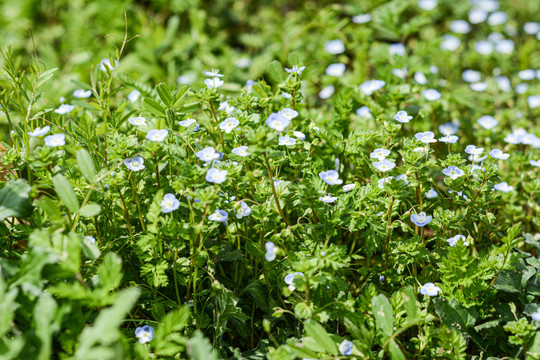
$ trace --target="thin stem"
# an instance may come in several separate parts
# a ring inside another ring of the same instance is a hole
[[[290,226],[290,224],[288,220],[285,216],[282,210],[276,190],[274,184],[274,182],[271,168],[269,163],[265,151],[263,154],[267,168],[271,187],[273,192],[274,199],[279,213],[287,225]]]

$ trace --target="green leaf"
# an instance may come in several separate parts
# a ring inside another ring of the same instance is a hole
[[[186,346],[186,339],[182,336],[181,332],[187,324],[189,317],[189,306],[183,306],[170,312],[161,319],[159,327],[156,332],[155,338],[156,346],[155,344],[156,353],[162,356],[173,356],[184,350]]]
[[[87,84],[77,80],[73,79],[72,78],[71,82],[81,88],[85,90],[93,90],[91,86]]]
[[[41,360],[47,360],[51,358],[52,353],[52,334],[58,330],[58,324],[54,323],[54,319],[57,307],[57,305],[51,294],[47,292],[43,292],[39,298],[34,311],[35,330],[37,336],[40,340],[41,346],[37,355],[36,359]]]
[[[166,113],[165,112],[165,108],[156,101],[150,98],[146,97],[145,97],[143,101],[144,104],[146,109],[155,116],[165,117]]]
[[[61,174],[56,174],[52,179],[55,191],[66,207],[73,213],[74,213],[78,210],[80,205],[78,199],[70,182]]]
[[[93,160],[89,152],[85,149],[79,149],[76,154],[77,161],[81,172],[86,179],[90,182],[93,181],[96,174],[95,165]]]
[[[201,332],[197,330],[191,339],[189,340],[187,350],[190,360],[217,360],[217,356],[209,341],[203,336]]]
[[[32,209],[28,199],[31,188],[25,179],[19,179],[8,181],[0,191],[0,220],[10,217],[25,217],[30,215]]]
[[[467,309],[454,299],[447,301],[437,298],[434,300],[436,313],[440,317],[444,324],[450,328],[458,331],[467,333],[476,344],[482,349],[484,349],[484,342],[482,338],[474,328],[478,314],[472,309]]]
[[[406,360],[406,358],[398,344],[397,344],[395,340],[391,340],[389,345],[388,346],[388,351],[392,360]]]
[[[96,216],[101,212],[101,208],[100,205],[91,203],[93,204],[88,204],[82,207],[79,211],[80,215],[84,217],[91,217]]]
[[[58,68],[53,68],[44,72],[39,75],[39,81],[37,85],[37,87],[39,87],[49,80],[50,79],[51,79],[54,73]]]
[[[284,70],[280,62],[276,60],[275,60],[268,64],[268,65],[267,69],[269,76],[272,81],[276,83],[280,83],[284,81],[285,77]]]
[[[304,327],[307,335],[314,339],[317,344],[327,353],[334,355],[338,355],[338,349],[335,343],[330,336],[326,331],[322,325],[317,322],[313,320],[308,320],[304,322]]]
[[[391,336],[393,332],[393,313],[391,304],[385,296],[381,294],[379,294],[372,299],[372,308],[373,314],[375,318],[377,327],[385,335],[384,339]]]
[[[156,86],[156,90],[161,100],[166,106],[169,109],[172,105],[172,98],[170,94],[170,90],[167,85],[167,84],[162,82]]]
[[[416,296],[413,289],[411,287],[407,287],[402,290],[402,298],[404,302],[404,307],[406,311],[409,323],[415,321],[417,315],[418,309],[416,305]]]

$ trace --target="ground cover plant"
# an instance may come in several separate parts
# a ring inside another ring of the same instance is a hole
[[[540,3],[533,1],[478,1],[410,0],[346,2],[304,1],[64,1],[50,2],[25,0],[18,2],[0,1],[5,36],[0,55],[0,124],[3,130],[0,195],[0,353],[2,359],[540,359],[540,293],[540,217],[540,22]]]

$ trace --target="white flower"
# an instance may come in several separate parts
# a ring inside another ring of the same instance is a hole
[[[368,80],[359,85],[360,90],[366,95],[368,96],[372,94],[373,92],[378,90],[385,86],[385,81],[381,80]]]
[[[434,133],[430,131],[425,131],[427,132],[422,132],[415,134],[415,138],[422,142],[422,143],[427,144],[436,142],[438,141],[434,138],[435,134]]]
[[[197,124],[197,123],[196,119],[190,118],[185,119],[187,120],[182,120],[178,121],[178,124],[183,127],[187,128],[191,126],[193,123]]]
[[[496,47],[496,51],[502,54],[511,54],[513,51],[515,46],[514,42],[510,39],[503,39],[501,40],[500,40],[495,43]]]
[[[379,160],[383,160],[392,152],[389,150],[381,148],[377,148],[370,154],[370,158],[374,158]]]
[[[540,159],[538,160],[529,159],[531,160],[529,162],[531,166],[540,167]]]
[[[199,159],[206,162],[210,162],[219,159],[221,156],[213,147],[209,146],[210,147],[205,147],[204,149],[197,152],[196,155]]]
[[[527,101],[530,108],[535,108],[540,107],[540,95],[532,95],[527,98]]]
[[[512,89],[510,79],[505,76],[496,76],[495,79],[500,90],[506,92],[510,92]]]
[[[92,91],[90,90],[84,91],[86,90],[81,89],[77,89],[73,92],[73,96],[76,98],[88,98],[92,95]]]
[[[141,95],[141,93],[136,89],[134,90],[128,94],[128,100],[133,103],[137,101]]]
[[[319,200],[326,203],[331,203],[335,202],[338,198],[339,197],[332,197],[331,194],[326,194],[325,196],[321,197],[319,197]]]
[[[221,170],[214,168],[212,168],[208,170],[208,171],[205,178],[208,182],[210,182],[218,184],[222,183],[226,180],[227,170]]]
[[[482,92],[486,90],[488,86],[488,84],[484,82],[477,82],[479,83],[474,83],[470,84],[470,85],[471,90],[478,92]]]
[[[345,46],[342,40],[338,39],[334,39],[336,40],[331,40],[326,42],[324,45],[324,49],[325,49],[327,53],[332,54],[334,55],[343,53],[345,50]]]
[[[498,121],[494,118],[493,117],[488,115],[485,115],[477,119],[477,123],[482,127],[489,130],[490,129],[492,129],[498,125]]]
[[[420,71],[416,71],[414,75],[414,81],[419,84],[421,85],[425,85],[428,81],[424,73]]]
[[[84,236],[84,240],[83,240],[86,245],[93,244],[97,243],[96,242],[96,239],[92,236]]]
[[[144,160],[141,156],[136,156],[132,158],[128,158],[123,161],[127,168],[132,171],[136,172],[145,169]]]
[[[447,135],[451,135],[457,133],[457,132],[459,129],[459,125],[452,122],[449,122],[442,124],[439,126],[439,130],[442,134]]]
[[[241,69],[249,67],[252,63],[252,61],[250,58],[246,57],[241,57],[243,58],[240,58],[235,61],[235,65],[236,67]]]
[[[249,155],[251,155],[246,151],[248,150],[248,146],[242,146],[232,149],[232,153],[238,156],[245,157]]]
[[[443,40],[440,44],[441,49],[453,52],[454,51],[460,46],[461,42],[461,40],[455,36],[446,34],[447,35],[443,35]]]
[[[396,68],[392,69],[392,74],[398,77],[399,78],[403,79],[407,76],[408,72],[406,67],[402,67],[404,68]]]
[[[489,16],[487,21],[489,25],[493,26],[505,24],[509,16],[504,12],[500,11],[496,11],[498,12],[494,12]]]
[[[55,113],[63,115],[64,114],[70,113],[75,107],[74,105],[64,104],[63,104],[53,111],[55,111]]]
[[[291,73],[295,73],[299,75],[301,75],[303,71],[306,67],[307,66],[303,66],[299,67],[298,65],[293,65],[292,68],[284,68],[286,72]]]
[[[490,55],[493,51],[493,43],[489,41],[485,40],[481,40],[476,42],[475,47],[476,52],[482,55]]]
[[[385,183],[389,183],[394,178],[393,176],[389,176],[389,177],[382,178],[378,180],[378,188],[380,189],[384,189],[384,185]]]
[[[240,201],[239,206],[238,210],[237,208],[236,217],[239,219],[241,219],[250,215],[251,213],[251,209],[244,201]]]
[[[239,125],[239,121],[234,117],[230,117],[226,119],[221,123],[219,124],[219,128],[223,130],[228,134],[235,128]]]
[[[326,69],[326,74],[330,76],[341,77],[345,71],[346,67],[345,64],[341,63],[332,63],[334,64],[330,64]]]
[[[420,290],[421,295],[437,296],[438,294],[441,290],[439,287],[434,285],[434,284],[430,282],[425,284],[424,284]]]
[[[225,82],[218,77],[212,77],[214,78],[206,79],[205,78],[204,82],[208,89],[209,88],[217,88],[221,87],[224,83]]]
[[[304,141],[306,137],[305,134],[299,131],[293,131],[293,135],[298,138],[298,139]]]
[[[100,61],[99,65],[99,69],[103,71],[107,71],[107,69],[112,70],[110,71],[115,70],[118,65],[118,59],[116,59],[114,60],[115,64],[114,67],[113,67],[109,58],[104,58]]]
[[[179,208],[180,204],[180,201],[176,198],[174,194],[168,193],[166,194],[165,194],[160,204],[161,209],[162,213],[169,213]]]
[[[353,23],[359,24],[363,24],[368,22],[371,21],[372,18],[370,14],[358,14],[360,15],[353,16],[351,19]]]
[[[370,108],[366,106],[362,106],[356,110],[356,114],[360,117],[365,119],[369,119],[372,118],[371,110]]]
[[[221,77],[225,76],[223,74],[219,74],[220,69],[212,69],[212,71],[204,71],[203,74],[207,77]]]
[[[291,119],[288,118],[278,113],[271,113],[268,117],[265,122],[268,127],[275,130],[280,132],[284,131],[285,128],[289,126],[290,122]]]
[[[438,0],[418,0],[418,6],[422,9],[428,11],[430,11],[436,8],[438,4]]]
[[[393,43],[389,45],[389,53],[391,57],[395,55],[400,56],[400,57],[405,55],[405,50],[406,52],[404,45],[400,43]]]
[[[470,24],[465,20],[455,20],[450,23],[450,30],[455,33],[464,34],[466,34],[470,32],[471,28]]]
[[[284,280],[286,284],[287,284],[290,291],[294,291],[296,289],[294,285],[293,284],[295,276],[303,276],[305,275],[301,272],[294,272],[296,273],[291,273],[285,276]]]
[[[489,154],[490,156],[496,159],[503,160],[507,160],[510,156],[511,155],[507,153],[503,153],[503,151],[499,149],[494,149],[489,152]]]
[[[469,145],[465,148],[465,152],[471,155],[481,155],[484,150],[484,148],[479,148],[474,145]]]
[[[443,137],[438,139],[440,142],[451,143],[456,143],[459,139],[459,137],[455,135],[448,134]]]
[[[441,93],[434,89],[428,89],[422,91],[422,95],[429,101],[433,101],[437,100],[441,98]]]
[[[321,89],[321,90],[318,95],[320,99],[324,99],[323,100],[330,98],[333,95],[335,91],[335,87],[333,85],[329,85]]]
[[[468,245],[470,244],[466,241],[466,237],[463,235],[457,235],[455,236],[450,238],[446,240],[451,247],[455,247],[459,241],[460,239],[466,247]]]
[[[529,87],[529,85],[525,83],[519,83],[521,84],[517,84],[514,89],[516,93],[523,94],[527,92]]]
[[[196,79],[196,75],[193,73],[188,73],[186,74],[185,74],[178,76],[177,81],[178,84],[184,85],[188,85],[193,83]]]
[[[297,111],[290,108],[284,108],[278,112],[278,114],[290,120],[297,117],[298,116],[298,112]]]
[[[288,136],[280,136],[278,145],[280,145],[291,146],[296,144],[296,139]]]
[[[292,95],[288,93],[284,92],[282,92],[282,97],[287,99],[291,99],[292,97]]]
[[[481,73],[478,71],[467,69],[468,70],[464,70],[462,74],[462,79],[467,82],[472,83],[479,82],[481,79]]]
[[[393,118],[401,123],[408,123],[413,117],[408,115],[406,111],[400,110],[402,111],[398,111],[398,113]]]
[[[229,105],[228,101],[223,101],[225,102],[220,102],[218,109],[220,111],[224,111],[229,115],[233,113],[236,108],[233,106]]]
[[[505,182],[501,182],[501,183],[494,185],[494,189],[502,192],[507,193],[515,189],[514,188],[514,187],[509,185]]]
[[[488,15],[488,12],[482,9],[478,8],[473,8],[475,9],[470,10],[468,14],[469,20],[472,24],[478,24],[483,22],[487,19]]]
[[[375,162],[374,161],[373,165],[376,169],[384,173],[385,172],[392,170],[396,165],[396,163],[392,161],[386,159]]]
[[[540,321],[540,308],[538,308],[537,311],[531,314],[531,318],[535,321]]]
[[[56,147],[65,145],[65,134],[61,133],[57,134],[51,135],[45,137],[44,139],[45,145],[52,147]]]
[[[353,344],[351,341],[347,340],[343,340],[339,346],[339,350],[342,356],[348,356],[352,355],[353,345]]]
[[[341,185],[343,182],[343,180],[339,179],[339,175],[337,171],[333,170],[327,170],[329,171],[319,173],[319,177],[326,183],[330,185]]]
[[[227,222],[228,218],[228,212],[224,210],[216,209],[215,212],[208,216],[208,219],[212,221],[221,222]]]
[[[540,23],[536,22],[526,22],[523,27],[524,32],[530,35],[535,35],[540,32]]]
[[[160,142],[164,140],[167,136],[169,132],[165,129],[151,129],[146,135],[146,139],[147,139],[154,142]]]
[[[273,242],[269,241],[265,243],[265,247],[266,251],[265,257],[266,261],[270,262],[274,260],[275,260],[277,252],[277,248]]]
[[[426,198],[431,199],[438,197],[438,195],[439,195],[437,191],[435,191],[432,187],[426,194]]]
[[[49,132],[50,130],[50,126],[45,126],[42,128],[38,127],[34,129],[34,131],[27,133],[32,137],[38,137],[43,136]]]
[[[342,186],[344,192],[347,192],[351,191],[356,187],[356,183],[352,183],[354,184],[349,184],[343,185],[343,188]]]
[[[131,124],[137,126],[147,125],[146,120],[144,117],[141,116],[137,117],[129,118],[128,121]]]

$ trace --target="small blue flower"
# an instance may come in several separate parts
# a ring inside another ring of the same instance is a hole
[[[440,287],[434,285],[434,284],[430,282],[425,284],[424,284],[420,290],[421,295],[437,296],[441,290]]]
[[[422,132],[415,134],[415,138],[422,142],[422,143],[427,144],[437,142],[437,140],[433,137],[435,136],[433,132],[429,131],[425,131],[427,132]]]
[[[413,117],[408,115],[406,111],[400,110],[402,111],[398,111],[398,113],[393,118],[401,123],[408,123]]]
[[[425,212],[421,212],[418,214],[411,214],[410,218],[413,223],[417,226],[419,227],[423,227],[430,223],[432,220],[432,216],[426,215],[426,213]]]
[[[383,160],[392,152],[389,150],[381,148],[377,148],[370,154],[370,158],[372,158],[380,160]]]
[[[442,170],[443,174],[448,176],[453,180],[457,179],[457,178],[462,176],[465,174],[464,171],[455,166],[449,166],[449,167]]]
[[[351,341],[347,340],[343,340],[339,346],[339,350],[342,356],[348,356],[352,355],[353,345],[353,344]]]
[[[178,124],[183,127],[187,128],[191,126],[192,124],[196,124],[195,131],[198,131],[199,127],[199,126],[197,123],[196,119],[190,118],[188,118],[185,120],[178,121]]]
[[[296,144],[296,139],[288,136],[280,136],[278,145],[292,146]]]
[[[507,160],[510,156],[510,154],[506,153],[499,149],[494,149],[489,152],[489,154],[490,156],[496,159],[503,160]]]
[[[287,284],[290,291],[293,291],[297,288],[293,285],[294,279],[297,276],[303,276],[305,275],[301,272],[293,272],[295,273],[290,273],[285,276],[284,280],[286,284]]]
[[[61,133],[57,134],[51,135],[45,137],[44,139],[45,145],[52,147],[56,147],[65,145],[65,134]]]
[[[144,160],[141,156],[136,156],[132,158],[128,158],[124,160],[124,163],[129,170],[134,171],[136,172],[145,169]]]
[[[540,159],[538,160],[529,159],[531,160],[529,162],[531,166],[540,167]]]
[[[501,183],[494,185],[494,189],[502,192],[507,193],[515,189],[514,188],[514,187],[505,182],[501,182]]]
[[[208,170],[208,171],[205,178],[208,182],[217,183],[215,184],[220,184],[226,181],[227,170],[221,170],[214,168],[212,168]]]
[[[232,153],[238,156],[245,157],[251,155],[246,151],[248,150],[248,146],[242,146],[235,148],[231,150]]]
[[[278,112],[278,115],[280,115],[290,120],[297,117],[299,114],[297,111],[290,108],[284,108]]]
[[[324,47],[327,53],[334,55],[340,54],[344,52],[345,50],[345,46],[342,40],[338,39],[334,39],[336,40],[332,40],[325,42]]]
[[[274,130],[281,132],[284,131],[285,128],[289,126],[290,122],[291,119],[284,116],[284,115],[277,113],[271,113],[268,117],[265,122],[267,126]]]
[[[167,136],[168,134],[168,130],[164,129],[151,129],[146,135],[146,139],[147,139],[154,142],[160,142],[164,140]]]
[[[129,118],[128,121],[131,124],[137,126],[142,126],[147,125],[146,120],[144,117],[140,116],[138,117]]]
[[[55,111],[55,113],[63,115],[64,114],[70,113],[75,107],[74,105],[64,104],[63,104],[53,111]]]
[[[339,179],[339,175],[337,171],[333,170],[327,170],[329,171],[319,173],[319,177],[326,183],[330,185],[341,185],[343,182],[343,180]]]
[[[73,92],[73,96],[76,98],[88,98],[92,95],[92,91],[90,90],[89,90],[78,89]]]
[[[394,162],[386,159],[376,162],[374,162],[373,165],[376,169],[384,173],[385,172],[392,170],[396,165]]]
[[[469,145],[465,148],[465,152],[471,155],[481,155],[484,150],[484,148],[479,148],[474,145]]]
[[[38,127],[33,130],[35,131],[29,132],[28,131],[28,135],[32,137],[40,137],[46,135],[50,130],[50,126],[45,126],[42,128]]]
[[[379,80],[368,80],[364,82],[359,86],[359,87],[362,92],[366,95],[369,96],[369,95],[385,86],[385,81]]]
[[[227,222],[228,218],[228,212],[224,210],[216,209],[215,212],[210,215],[209,215],[208,219],[212,221],[221,222]]]
[[[220,87],[224,84],[224,81],[222,80],[218,77],[214,77],[210,79],[205,79],[204,82],[208,89],[216,89]]]
[[[212,71],[204,71],[203,74],[207,77],[222,77],[225,75],[218,73],[221,71],[218,69],[212,69]]]
[[[154,337],[154,331],[153,327],[149,325],[145,325],[145,326],[136,328],[135,333],[136,337],[139,339],[139,343],[143,344],[148,342],[152,340]]]
[[[221,123],[220,122],[219,128],[223,130],[228,134],[235,128],[239,125],[239,121],[234,117],[229,117],[226,119]]]
[[[137,101],[141,95],[140,91],[139,91],[136,89],[133,90],[133,91],[128,94],[128,100],[133,103]]]
[[[297,75],[301,75],[303,71],[306,67],[307,66],[303,66],[299,67],[298,65],[293,65],[292,68],[284,68],[286,72],[291,73],[296,73]]]
[[[455,247],[460,240],[462,241],[465,246],[469,245],[470,244],[466,241],[466,237],[463,235],[457,235],[453,237],[446,240],[451,247]]]
[[[494,118],[493,117],[488,115],[485,115],[477,119],[477,123],[482,127],[489,130],[492,129],[498,125],[498,121]]]
[[[220,158],[220,153],[217,152],[213,147],[209,146],[210,147],[205,147],[204,149],[197,152],[196,155],[200,160],[207,162],[211,162]]]
[[[450,144],[456,143],[459,138],[458,136],[449,134],[450,135],[445,135],[445,136],[438,139],[441,142],[448,143],[452,143]]]
[[[422,91],[422,95],[429,101],[433,101],[437,100],[441,98],[441,93],[434,89],[428,89]]]
[[[341,77],[345,71],[346,67],[346,65],[342,63],[332,63],[334,64],[330,64],[326,69],[326,74],[330,76],[339,77]]]
[[[370,108],[366,106],[362,106],[356,110],[356,114],[360,117],[364,119],[371,119],[372,117],[371,110]]]
[[[335,202],[338,198],[339,197],[332,197],[331,194],[327,194],[323,197],[319,197],[319,200],[326,203],[331,203]]]
[[[238,209],[237,208],[236,217],[239,219],[241,219],[250,215],[251,213],[251,209],[244,201],[240,201],[239,205],[240,205]]]
[[[176,198],[174,194],[168,193],[166,194],[165,194],[160,204],[162,213],[169,213],[179,208],[180,204],[180,201]]]

